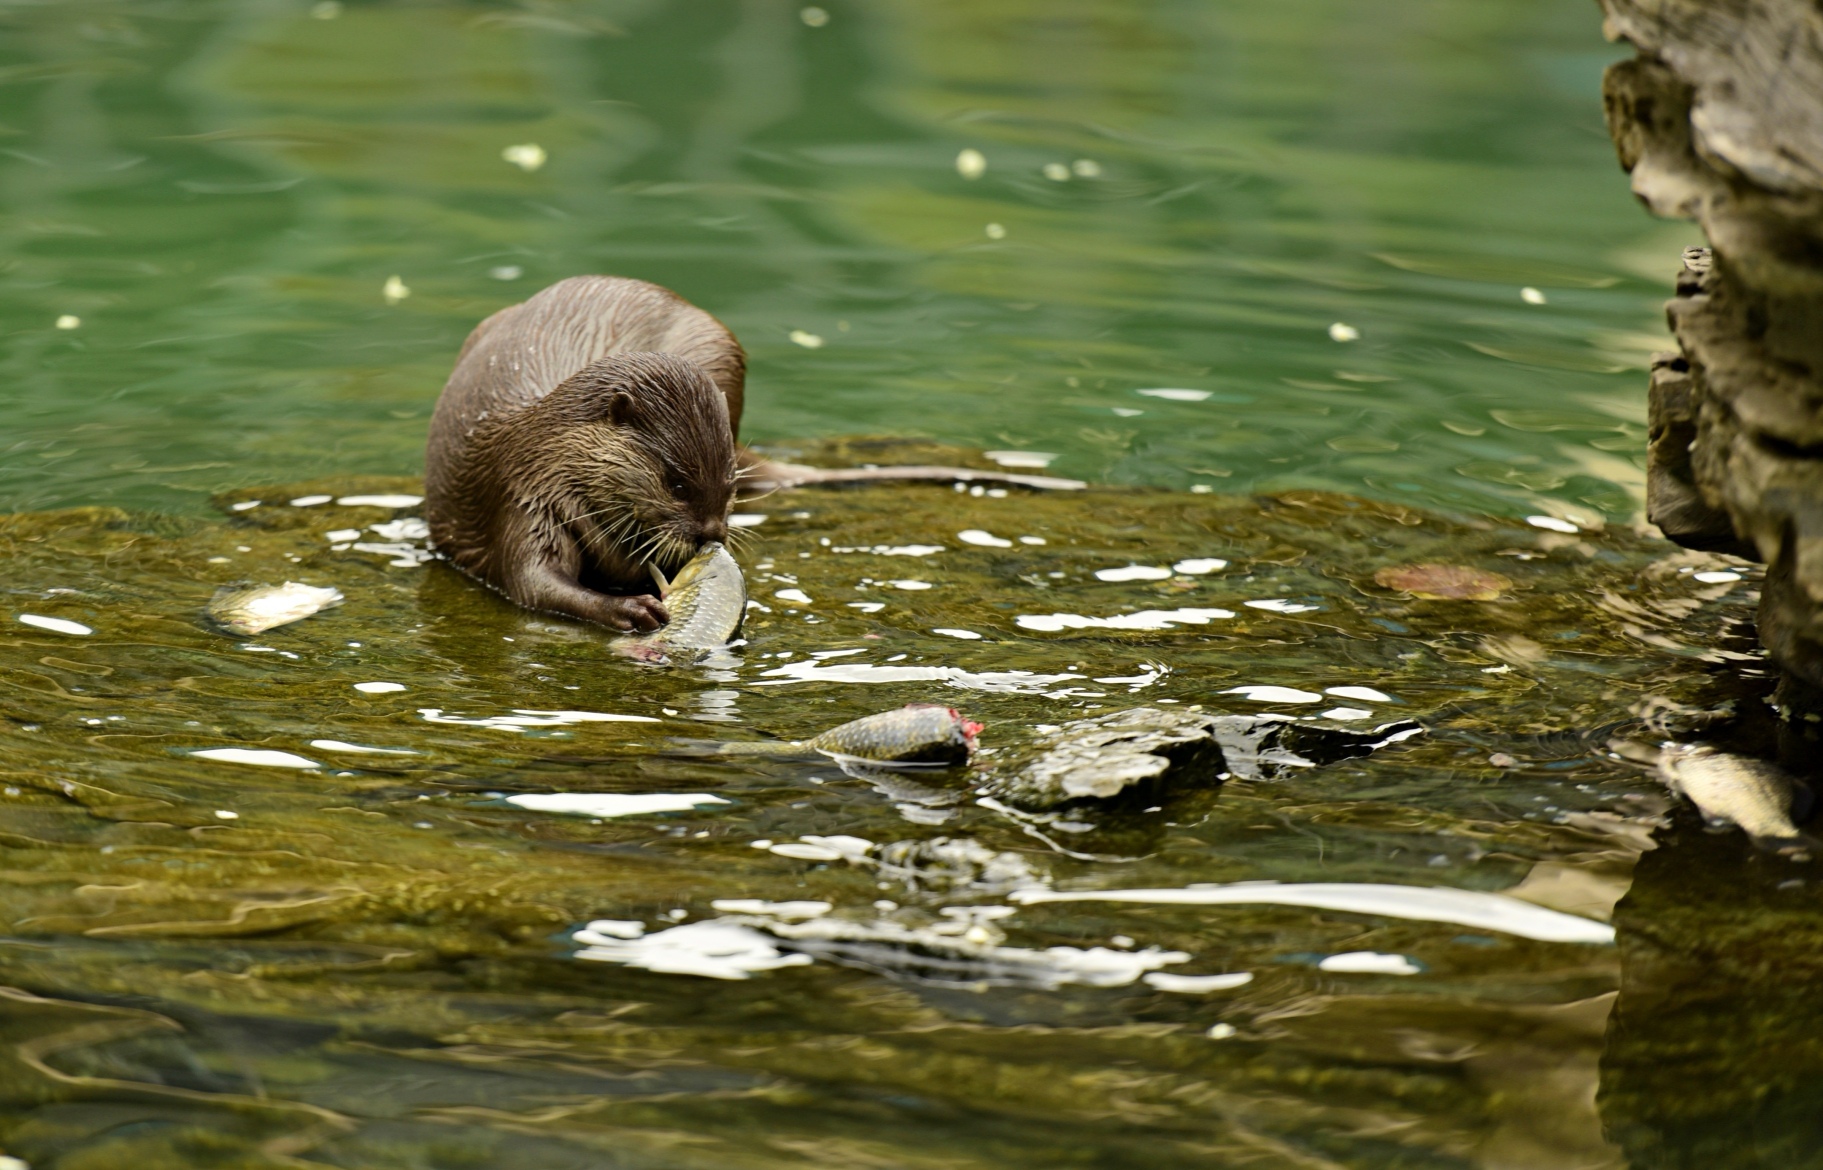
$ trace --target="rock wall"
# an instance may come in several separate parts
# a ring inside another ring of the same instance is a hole
[[[1760,612],[1760,636],[1781,668],[1809,687],[1823,688],[1823,7],[1814,0],[1602,0],[1608,37],[1635,45],[1638,57],[1609,67],[1603,91],[1609,128],[1635,193],[1655,214],[1700,222],[1713,247],[1687,250],[1667,316],[1680,350],[1656,359],[1650,383],[1649,518],[1678,544],[1764,560],[1769,567]]]

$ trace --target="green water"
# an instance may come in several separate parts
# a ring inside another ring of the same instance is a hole
[[[1823,1166],[1814,875],[1701,823],[1607,747],[1612,737],[1773,736],[1749,625],[1758,579],[1639,531],[1645,365],[1685,227],[1652,223],[1630,200],[1599,119],[1599,15],[1584,2],[826,4],[826,22],[771,3],[98,3],[0,4],[0,510],[0,1148],[42,1170],[172,1167],[1480,1167]],[[973,495],[927,485],[791,493],[749,503],[747,645],[697,668],[657,671],[612,655],[601,632],[520,612],[415,552],[414,509],[336,504],[348,494],[415,493],[429,408],[467,329],[553,279],[589,270],[658,280],[721,316],[750,352],[747,440],[828,465],[1038,451],[1088,493]],[[1303,716],[1332,731],[1416,718],[1426,734],[1364,756],[1261,780],[1198,778],[1122,803],[1039,810],[983,802],[1048,727],[1141,704]],[[1377,909],[1019,900],[1015,895],[1258,881],[1435,887],[1504,896],[1616,928],[1616,942],[1566,942]],[[714,755],[713,742],[796,738],[918,699],[958,706],[987,725],[975,766],[949,775],[850,775],[820,757]],[[599,919],[630,935],[719,923],[769,951],[742,980],[660,970],[645,942],[609,939],[592,962],[574,934]],[[342,590],[342,606],[247,639],[201,619],[218,586],[291,580]],[[595,818],[526,811],[507,798],[556,792],[706,796],[687,811]],[[1415,600],[1375,576],[1434,562],[1500,574],[1490,601]],[[726,900],[828,902],[800,922]],[[1245,975],[1247,983],[1175,991],[1162,976]],[[262,766],[194,754],[225,747],[290,755]],[[1097,570],[1227,562],[1112,582]],[[527,171],[501,151],[536,143],[546,161]],[[939,838],[980,863],[932,863]]]

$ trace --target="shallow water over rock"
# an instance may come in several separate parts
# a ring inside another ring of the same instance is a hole
[[[1691,960],[1740,905],[1641,913],[1716,867],[1764,876],[1765,898],[1812,904],[1808,870],[1724,836],[1684,846],[1696,825],[1606,740],[1686,731],[1753,697],[1747,621],[1757,580],[1698,582],[1720,562],[1618,529],[1570,533],[1306,492],[1256,498],[1131,490],[994,496],[920,484],[781,493],[757,502],[739,554],[753,598],[741,646],[702,667],[659,669],[608,653],[609,632],[521,611],[416,551],[409,480],[334,480],[232,493],[217,520],[176,520],[92,508],[0,520],[10,605],[0,637],[7,905],[0,981],[54,997],[0,1000],[0,1021],[21,1055],[0,1080],[8,1150],[200,1164],[575,1165],[784,1166],[815,1158],[985,1167],[1004,1144],[1021,1164],[1115,1164],[1138,1134],[1159,1164],[1534,1165],[1620,1163],[1601,1126],[1644,1111],[1636,1054],[1666,1042],[1629,1010],[1628,972]],[[1425,734],[1355,759],[1149,788],[1144,801],[1081,799],[1036,812],[988,796],[997,766],[1043,749],[1061,724],[1141,706],[1261,716],[1338,732],[1415,719]],[[819,756],[713,754],[705,744],[792,739],[910,701],[940,701],[987,725],[969,769],[850,772]],[[204,609],[222,585],[288,580],[340,589],[344,604],[250,639],[217,631]],[[1510,580],[1493,601],[1427,600],[1374,583],[1385,566],[1444,560]],[[1021,616],[1064,613],[1113,618],[1152,611],[1221,614],[1195,623],[1030,630]],[[1611,1109],[1598,1115],[1594,1095],[1615,991],[1623,1002]],[[1654,882],[1614,910],[1654,833],[1691,867],[1648,865]],[[1407,887],[1499,896],[1441,916]],[[1173,901],[1055,898],[1095,891],[1186,891]],[[1196,886],[1295,882],[1256,901]],[[24,613],[88,628],[84,635],[20,623]],[[1649,996],[1708,993],[1650,981]]]

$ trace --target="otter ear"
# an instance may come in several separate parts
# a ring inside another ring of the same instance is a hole
[[[616,391],[609,396],[605,405],[604,415],[614,425],[620,428],[631,424],[635,412],[635,402],[631,393],[624,391]]]

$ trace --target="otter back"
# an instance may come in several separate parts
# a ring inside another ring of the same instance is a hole
[[[440,397],[430,427],[427,464],[427,494],[434,499],[452,486],[444,478],[459,465],[463,443],[478,422],[525,408],[593,362],[618,352],[671,352],[701,365],[726,397],[731,428],[738,438],[743,399],[745,356],[733,334],[714,317],[661,286],[621,277],[581,276],[557,282],[522,303],[496,312],[471,331]]]
[[[706,540],[723,540],[735,476],[734,439],[742,404],[745,358],[733,335],[713,317],[661,287],[625,278],[586,276],[560,282],[482,322],[468,337],[433,414],[427,448],[426,511],[434,547],[452,564],[526,606],[639,631],[664,622],[664,607],[644,589],[647,564],[676,567]]]

